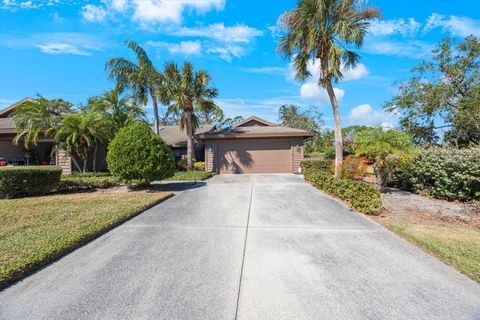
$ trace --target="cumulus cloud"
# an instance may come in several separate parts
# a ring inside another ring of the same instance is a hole
[[[301,86],[300,91],[300,97],[303,99],[313,99],[317,103],[321,105],[325,105],[330,104],[330,100],[328,95],[325,89],[321,88],[314,82],[307,82]],[[340,103],[343,98],[345,94],[345,90],[338,88],[333,88],[334,92],[338,102]]]
[[[354,68],[350,68],[342,67],[341,69],[343,76],[343,81],[357,80],[369,75],[369,72],[365,65],[359,62]],[[307,69],[311,75],[311,80],[317,82],[321,74],[320,67],[320,62],[318,59],[314,61],[310,60],[307,65]],[[295,79],[296,72],[293,65],[293,61],[291,61],[289,65],[289,69],[287,74],[287,78],[291,80]]]
[[[376,110],[369,104],[361,104],[350,110],[347,116],[347,122],[351,125],[360,125],[375,126],[379,125],[385,128],[388,127],[393,127],[394,120],[392,115],[382,110]]]
[[[197,55],[201,53],[202,46],[200,41],[184,41],[177,43],[171,43],[159,41],[146,41],[146,45],[159,48],[163,48],[167,49],[170,54]]]
[[[245,54],[245,50],[242,46],[232,44],[228,44],[224,46],[211,47],[207,49],[207,52],[216,54],[222,59],[229,62],[235,57],[240,58]]]
[[[404,35],[402,36],[411,35],[416,33],[421,29],[421,24],[413,18],[405,19],[381,20],[376,20],[371,23],[369,30],[370,34],[374,36],[385,36],[397,34]]]
[[[133,18],[142,22],[168,22],[181,23],[183,12],[188,9],[202,13],[207,12],[214,9],[218,10],[222,10],[225,4],[225,0],[178,0],[174,1],[170,0],[132,0],[132,5],[134,8],[134,13]]]
[[[263,35],[262,31],[243,24],[239,24],[232,26],[225,26],[224,23],[217,23],[209,25],[191,28],[185,27],[169,32],[169,34],[177,36],[199,37],[210,38],[214,39],[218,41],[234,43],[248,43],[257,37]]]
[[[93,22],[98,22],[102,21],[106,18],[107,14],[107,12],[104,7],[100,6],[90,5],[92,4],[88,4],[82,7],[82,16],[86,21]]]
[[[478,36],[480,35],[480,20],[476,20],[466,17],[461,17],[452,15],[448,16],[438,14],[434,12],[428,19],[423,29],[424,33],[436,28],[441,28],[443,32],[447,32],[455,36],[466,37],[472,34]]]

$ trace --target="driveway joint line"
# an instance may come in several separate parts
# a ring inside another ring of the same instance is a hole
[[[245,236],[243,252],[242,259],[240,277],[238,289],[237,300],[236,305],[235,316],[235,320],[238,320],[239,302],[240,298],[243,275],[244,266],[246,253],[247,239],[248,235],[249,227],[250,216],[252,203],[254,186],[255,180],[255,176],[253,176],[252,179],[250,194],[249,206],[248,209],[247,222]]]

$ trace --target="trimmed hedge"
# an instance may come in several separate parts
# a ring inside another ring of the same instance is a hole
[[[306,180],[310,182],[317,188],[322,190],[328,194],[338,198],[346,202],[349,206],[358,211],[365,214],[377,214],[381,212],[382,206],[381,194],[376,188],[366,182],[348,179],[339,179],[334,177],[331,172],[323,170],[309,168],[305,172],[304,176]]]
[[[426,194],[436,198],[451,200],[456,200],[467,201],[475,199],[480,199],[480,147],[464,149],[460,149],[440,147],[431,147],[429,148],[421,149],[412,161],[396,169],[392,180],[390,184],[400,189],[416,193]]]
[[[70,175],[62,176],[60,182],[59,189],[64,190],[78,189],[89,188],[94,188],[103,189],[115,187],[120,185],[119,180],[107,173],[87,173],[75,174]]]
[[[18,196],[29,196],[45,194],[54,190],[58,187],[62,171],[61,167],[53,166],[23,166],[21,167],[4,167],[0,168],[0,198],[10,198]]]
[[[333,162],[330,160],[303,160],[305,161],[301,161],[300,166],[302,170],[302,172],[306,172],[307,169],[314,169],[326,171],[333,172]]]

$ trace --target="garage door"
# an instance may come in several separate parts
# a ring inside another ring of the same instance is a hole
[[[288,173],[292,172],[292,161],[291,140],[236,140],[238,141],[218,142],[218,160],[220,173]]]

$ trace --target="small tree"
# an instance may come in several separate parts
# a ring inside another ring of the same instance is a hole
[[[409,157],[414,150],[411,136],[407,133],[397,130],[384,130],[381,128],[369,128],[371,129],[359,131],[354,138],[354,148],[357,154],[365,156],[374,163],[374,169],[377,179],[377,186],[380,191],[383,191],[392,175],[395,162]]]
[[[165,179],[174,175],[175,169],[175,161],[172,152],[162,139],[152,131],[146,123],[140,122],[136,122],[126,127],[120,129],[110,144],[107,156],[107,161],[110,172],[121,180],[127,182],[130,187],[132,180],[140,180],[142,184],[149,185],[152,181]]]

